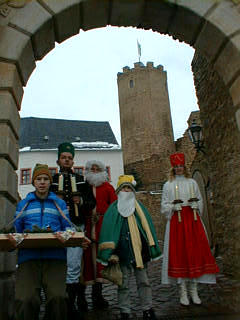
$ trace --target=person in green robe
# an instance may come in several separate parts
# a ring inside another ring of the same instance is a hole
[[[98,254],[98,260],[102,265],[107,266],[112,263],[119,263],[123,276],[123,284],[118,286],[118,303],[122,320],[130,318],[131,308],[130,300],[129,283],[130,276],[133,270],[136,279],[138,294],[139,294],[144,320],[149,319],[155,320],[156,318],[152,305],[152,292],[147,273],[147,263],[151,260],[155,260],[159,259],[161,254],[151,217],[147,209],[140,202],[136,200],[135,187],[136,183],[133,176],[129,175],[121,175],[118,180],[117,188],[116,192],[118,196],[118,200],[111,204],[104,216],[103,222],[100,234]]]

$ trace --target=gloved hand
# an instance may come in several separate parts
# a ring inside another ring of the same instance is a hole
[[[194,209],[198,209],[198,204],[195,200],[194,202],[191,202],[191,208]]]
[[[172,202],[173,206],[173,211],[181,211],[183,202],[181,199],[176,199]]]
[[[117,264],[119,261],[119,257],[116,255],[111,255],[108,261],[109,263],[113,264]]]
[[[177,203],[173,205],[173,211],[181,211],[182,209],[182,204],[181,203]]]

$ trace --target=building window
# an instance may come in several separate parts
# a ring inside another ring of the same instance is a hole
[[[29,168],[24,168],[26,169],[21,169],[20,180],[20,184],[24,185],[32,183],[31,182],[31,169]]]
[[[108,176],[108,181],[111,182],[111,173],[110,166],[106,166],[106,172]]]
[[[74,168],[74,173],[76,173],[80,175],[83,175],[84,173],[84,167],[74,167],[73,170]]]
[[[57,167],[49,167],[49,171],[50,171],[52,178],[57,172]]]
[[[132,88],[134,87],[134,82],[135,81],[131,80],[129,82],[129,87]]]

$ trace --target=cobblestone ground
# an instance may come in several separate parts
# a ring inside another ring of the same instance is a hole
[[[158,261],[149,263],[148,271],[153,293],[153,305],[157,318],[163,320],[172,319],[170,320],[185,319],[199,319],[240,320],[240,305],[239,301],[240,289],[240,282],[232,279],[221,273],[217,276],[217,284],[213,285],[199,284],[199,295],[202,301],[202,305],[198,306],[192,304],[188,307],[184,307],[179,304],[178,286],[161,285],[160,276],[161,278],[161,266],[162,260]],[[103,290],[103,295],[109,301],[109,306],[107,309],[101,310],[92,309],[91,300],[91,287],[88,287],[86,292],[89,305],[89,311],[85,316],[85,320],[114,320],[119,319],[119,312],[117,306],[117,287],[111,284],[105,284]],[[133,276],[131,279],[131,293],[132,313],[131,318],[137,320],[143,319],[141,309],[136,291],[136,284]],[[221,270],[221,260],[219,257],[217,261]],[[44,307],[42,305],[41,320]]]

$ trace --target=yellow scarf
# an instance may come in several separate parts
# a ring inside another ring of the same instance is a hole
[[[132,215],[128,217],[128,222],[131,239],[132,244],[137,268],[144,268],[141,254],[142,246],[140,235],[140,234],[134,214],[132,214]],[[136,209],[137,212],[140,218],[142,226],[147,235],[148,243],[151,247],[155,245],[148,223],[144,214],[141,207],[140,206],[137,201],[135,201]]]

